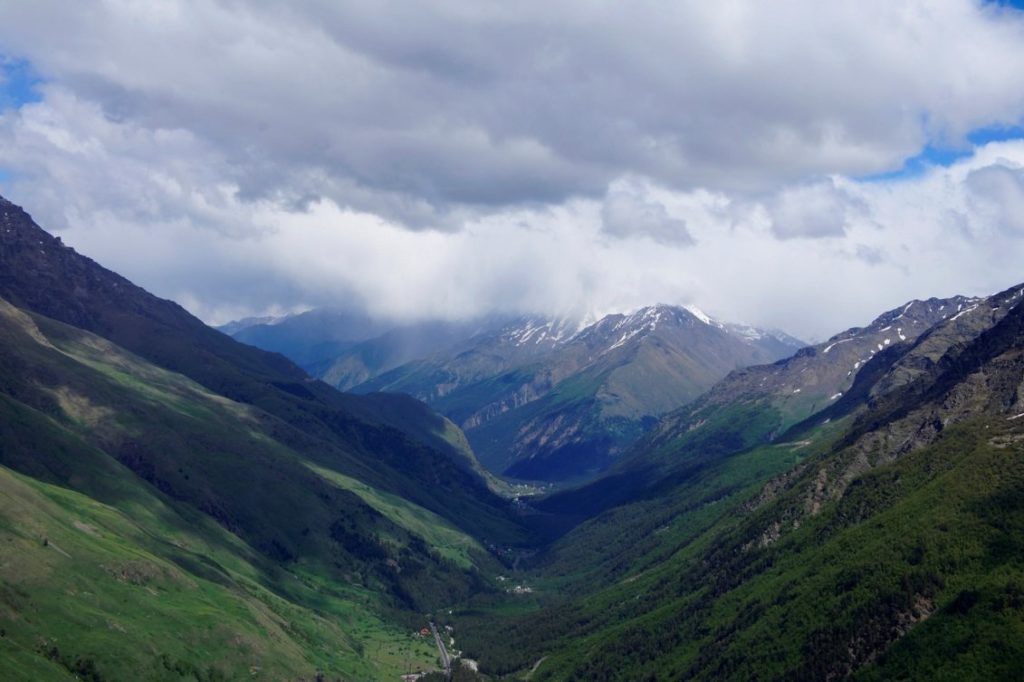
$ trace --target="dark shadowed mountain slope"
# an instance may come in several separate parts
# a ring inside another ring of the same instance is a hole
[[[406,364],[444,352],[500,325],[497,319],[485,319],[466,322],[428,321],[401,325],[377,337],[355,344],[348,349],[307,367],[310,372],[327,383],[342,390],[347,390],[368,382],[389,371]]]
[[[264,316],[248,317],[236,320],[230,322],[216,327],[219,331],[232,336],[245,329],[261,325],[272,325],[286,318],[283,316],[276,316],[268,315]]]
[[[414,434],[368,418],[373,408],[357,396],[345,395],[310,377],[284,357],[243,344],[205,325],[173,302],[159,299],[67,247],[37,226],[26,212],[4,200],[0,204],[0,296],[16,306],[96,334],[162,368],[186,376],[216,394],[259,409],[277,419],[275,437],[326,466],[416,502],[480,536],[515,539],[519,531],[503,500],[490,493],[484,480],[464,466],[464,454],[455,448],[444,448],[438,438],[425,443]]]
[[[491,316],[463,321],[430,320],[409,322],[380,318],[335,308],[321,308],[280,317],[248,318],[223,325],[217,328],[244,343],[284,355],[298,364],[310,374],[343,391],[364,383],[399,366],[428,357],[466,343],[470,339],[498,329],[509,321],[509,316]]]
[[[306,369],[316,366],[359,343],[378,336],[389,330],[393,324],[386,321],[372,318],[364,314],[337,309],[323,308],[278,318],[265,319],[253,318],[249,324],[231,323],[218,329],[246,344],[284,355]]]

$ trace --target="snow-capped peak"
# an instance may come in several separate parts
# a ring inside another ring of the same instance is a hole
[[[509,327],[504,331],[505,338],[515,346],[536,345],[544,344],[550,346],[554,346],[567,341],[574,337],[577,333],[578,322],[574,320],[534,318],[526,319],[520,323]]]
[[[710,327],[747,343],[755,345],[773,341],[798,349],[804,344],[781,332],[759,329],[748,325],[728,324],[716,320],[695,305],[679,305],[657,304],[636,309],[631,312],[610,314],[595,320],[595,316],[556,318],[532,317],[522,319],[504,329],[502,335],[506,342],[517,347],[553,348],[588,339],[585,343],[592,344],[596,341],[608,352],[624,346],[632,340],[641,338],[665,328]]]
[[[695,305],[684,305],[683,308],[689,312],[700,321],[708,325],[718,326],[722,326],[714,320]]]

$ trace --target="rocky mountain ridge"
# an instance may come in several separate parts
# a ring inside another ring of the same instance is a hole
[[[578,330],[565,321],[524,318],[477,336],[450,351],[397,368],[353,389],[357,391],[403,391],[425,401],[459,424],[467,433],[482,462],[493,471],[527,479],[555,480],[592,475],[609,464],[662,413],[691,401],[733,369],[790,355],[801,343],[781,333],[754,332],[748,327],[731,327],[685,307],[661,305],[642,308],[629,314],[612,314]]]

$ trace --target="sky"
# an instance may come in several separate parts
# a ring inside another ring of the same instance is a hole
[[[497,312],[597,317],[654,303],[697,305],[720,319],[780,328],[808,340],[822,339],[917,297],[988,294],[1024,281],[1024,18],[1021,3],[950,0],[831,2],[800,0],[490,2],[154,0],[0,0],[0,191],[75,248],[160,295],[176,300],[210,323],[331,305],[395,319],[462,318]]]

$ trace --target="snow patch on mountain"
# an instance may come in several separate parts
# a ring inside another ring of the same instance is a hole
[[[954,321],[962,316],[971,312],[977,309],[978,305],[976,304],[961,310],[962,305],[958,306],[958,311],[949,321]]]
[[[692,305],[688,305],[684,306],[684,309],[691,313],[695,317],[707,325],[722,326],[717,323],[709,316],[696,306]]]
[[[825,354],[829,353],[836,345],[854,340],[854,336],[850,338],[842,339],[835,341],[823,349],[822,353]]]
[[[518,348],[528,344],[537,345],[555,346],[568,341],[577,334],[575,321],[562,319],[529,318],[524,321],[506,328],[503,334],[503,338]]]

